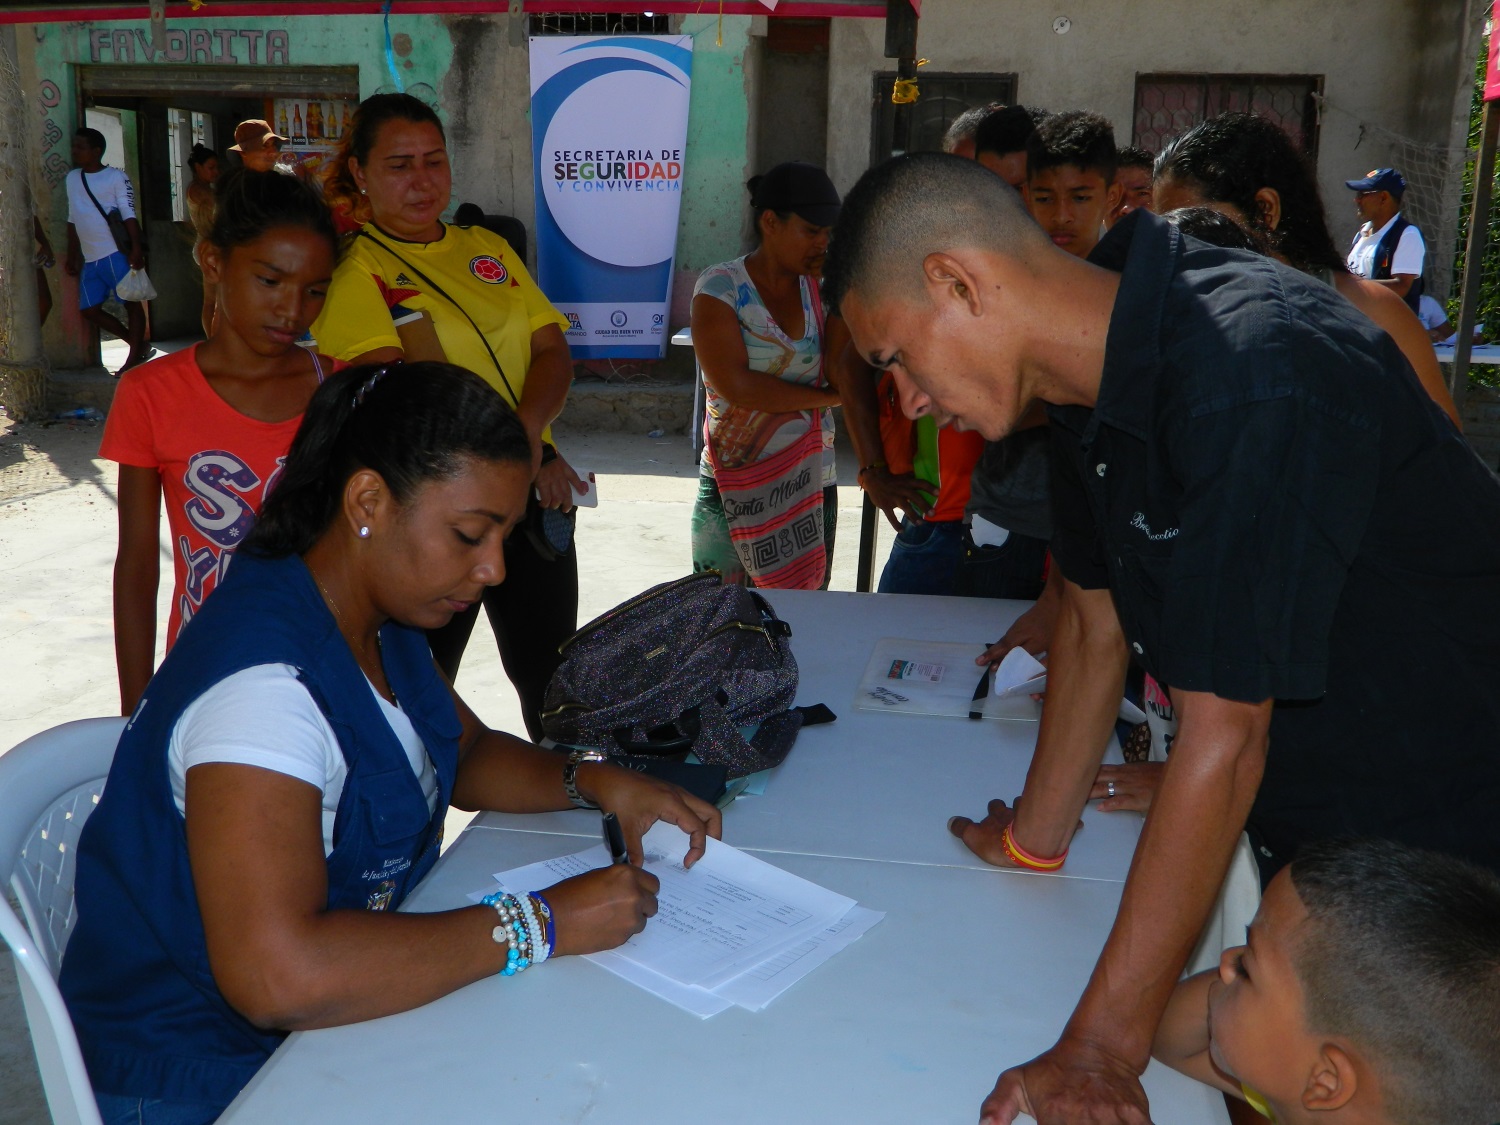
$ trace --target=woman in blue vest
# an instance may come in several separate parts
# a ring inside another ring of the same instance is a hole
[[[392,913],[436,860],[446,808],[544,811],[584,804],[617,812],[636,860],[641,832],[660,819],[691,833],[695,857],[721,826],[717,810],[676,788],[606,764],[567,759],[483,726],[436,670],[423,630],[439,627],[504,578],[503,540],[524,512],[532,475],[529,441],[511,408],[477,376],[443,363],[347,369],[317,390],[275,488],[227,577],[152,678],[119,744],[103,797],[82,833],[77,862],[77,917],[60,978],[106,1124],[212,1122],[290,1030],[338,1025],[411,1009],[495,972],[513,973],[550,955],[610,949],[640,930],[656,908],[654,876],[624,864],[561,882],[543,893],[433,915]]]

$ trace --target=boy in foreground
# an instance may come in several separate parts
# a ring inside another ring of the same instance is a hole
[[[1385,841],[1349,840],[1311,846],[1271,881],[1250,931],[1248,944],[1225,951],[1218,971],[1197,974],[1176,987],[1157,1034],[1152,1052],[1162,1063],[1244,1100],[1280,1125],[1370,1123],[1385,1125],[1489,1125],[1500,1120],[1500,878],[1467,862]]]

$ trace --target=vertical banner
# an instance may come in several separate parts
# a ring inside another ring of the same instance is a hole
[[[530,38],[531,114],[535,179],[538,282],[551,301],[570,321],[566,336],[575,358],[659,358],[664,355],[681,196],[690,89],[692,37],[684,36],[542,37]]]

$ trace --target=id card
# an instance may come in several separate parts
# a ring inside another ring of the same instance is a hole
[[[941,683],[947,666],[941,664],[898,659],[892,661],[886,677],[890,680],[914,680],[930,683]]]

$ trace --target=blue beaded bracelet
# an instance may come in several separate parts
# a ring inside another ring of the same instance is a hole
[[[481,900],[483,904],[492,907],[496,912],[500,922],[492,931],[492,939],[498,944],[508,945],[506,963],[500,970],[500,976],[514,976],[531,966],[535,945],[527,923],[526,913],[516,896],[503,892],[496,892]]]

